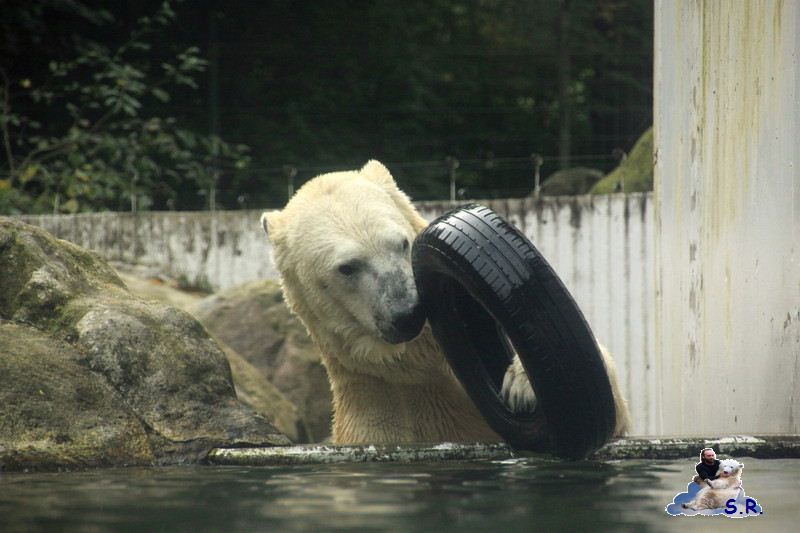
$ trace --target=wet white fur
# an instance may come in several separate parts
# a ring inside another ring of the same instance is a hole
[[[335,443],[384,443],[497,441],[502,440],[486,424],[450,370],[427,324],[417,338],[401,344],[389,344],[380,338],[381,322],[394,302],[379,290],[381,276],[401,276],[401,300],[415,295],[409,252],[401,244],[406,238],[410,243],[427,224],[396,185],[388,170],[376,161],[369,161],[361,170],[320,175],[302,186],[282,211],[264,213],[261,222],[272,244],[273,258],[279,272],[286,302],[304,324],[318,347],[329,376],[334,402],[333,439]],[[534,397],[522,382],[523,375],[516,374],[503,393],[520,411],[529,408]],[[371,275],[352,279],[342,276],[337,267],[351,260],[366,262]],[[619,418],[627,421],[627,410],[614,377],[613,382]]]

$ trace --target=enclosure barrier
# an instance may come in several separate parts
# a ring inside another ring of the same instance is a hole
[[[621,386],[631,405],[634,434],[658,434],[655,399],[654,326],[654,221],[651,193],[565,197],[521,198],[477,201],[488,206],[519,228],[547,258],[573,295],[586,316],[598,340],[610,349],[617,363]],[[42,227],[59,237],[95,251],[107,260],[150,267],[154,271],[196,286],[224,289],[250,280],[276,278],[277,274],[271,261],[269,244],[260,225],[261,210],[238,211],[95,213],[68,215],[31,215],[18,217],[27,222]],[[448,202],[420,202],[415,205],[426,219],[431,220],[458,205]]]
[[[369,462],[412,462],[489,460],[502,461],[531,456],[527,453],[514,450],[503,444],[461,444],[445,443],[440,445],[398,446],[355,446],[313,445],[261,448],[218,448],[211,450],[207,458],[208,463],[216,465],[243,466],[261,466]],[[664,438],[630,438],[613,440],[589,456],[589,460],[627,460],[632,459],[667,460],[695,458],[703,448],[712,447],[718,454],[731,457],[774,458],[800,458],[800,435],[790,435],[750,436],[740,435],[731,437],[715,438],[682,437]]]

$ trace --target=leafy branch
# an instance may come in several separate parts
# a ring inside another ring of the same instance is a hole
[[[29,80],[13,80],[1,70],[2,92],[0,123],[6,160],[0,169],[9,175],[6,186],[0,189],[0,212],[15,208],[2,201],[3,191],[10,188],[27,199],[32,209],[74,212],[80,210],[119,209],[129,202],[132,210],[175,201],[179,191],[194,188],[199,195],[215,186],[220,176],[236,173],[248,165],[247,147],[227,144],[219,138],[200,135],[181,127],[174,118],[152,113],[171,100],[171,91],[178,87],[198,88],[196,76],[205,70],[207,62],[201,58],[199,48],[191,46],[157,67],[147,57],[158,37],[175,19],[172,3],[165,0],[154,15],[139,19],[125,42],[113,48],[88,39],[78,38],[71,59],[49,62],[47,81],[36,86]],[[19,98],[28,98],[30,113],[48,117],[45,126],[30,116],[13,114],[11,92],[14,87],[21,87]]]

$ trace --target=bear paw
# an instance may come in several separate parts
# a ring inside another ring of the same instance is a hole
[[[536,397],[534,392],[518,356],[515,356],[514,360],[509,366],[504,376],[501,392],[501,396],[506,405],[514,412],[534,412],[536,405]]]

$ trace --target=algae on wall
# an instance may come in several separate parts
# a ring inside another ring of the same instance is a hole
[[[729,434],[794,434],[800,432],[800,188],[798,145],[800,130],[800,1],[757,1],[748,2],[656,2],[655,109],[658,190],[655,197],[656,223],[656,314],[655,345],[661,433],[686,435],[725,432]],[[697,408],[714,404],[714,409]]]

